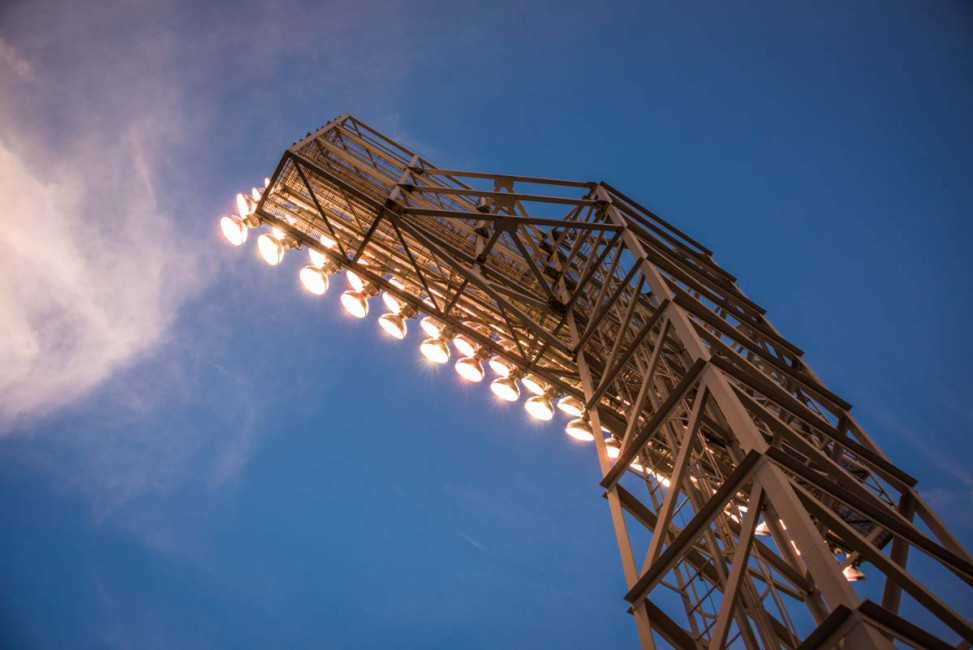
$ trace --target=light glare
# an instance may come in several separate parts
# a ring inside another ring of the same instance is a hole
[[[453,338],[453,344],[457,351],[459,353],[464,357],[471,357],[477,353],[477,346],[468,338],[464,334],[460,334]]]
[[[481,382],[484,376],[484,372],[481,363],[475,358],[466,357],[459,360],[454,366],[457,373],[464,379],[471,382]]]
[[[366,317],[368,313],[368,303],[367,299],[363,293],[355,291],[346,291],[342,293],[340,300],[342,305],[349,314],[357,318],[362,319]]]
[[[329,281],[327,275],[322,269],[315,266],[305,266],[299,273],[300,280],[304,288],[311,294],[320,296],[325,294],[329,285]]]
[[[441,364],[445,364],[449,359],[449,351],[445,341],[439,338],[431,338],[423,341],[420,347],[420,351],[426,359],[434,363]]]
[[[569,395],[564,397],[558,401],[557,406],[559,410],[568,415],[577,418],[581,416],[585,406],[575,397]]]
[[[590,425],[584,418],[579,418],[569,422],[564,431],[571,437],[579,441],[586,442],[590,442],[594,440],[594,436]]]
[[[540,395],[536,395],[525,401],[525,410],[534,418],[543,421],[550,421],[554,415],[554,408],[549,399]]]
[[[243,219],[249,216],[253,211],[254,207],[247,196],[241,192],[236,195],[236,203],[238,215]]]
[[[241,246],[247,240],[248,229],[241,219],[232,215],[225,215],[220,220],[220,228],[223,236],[232,246]]]
[[[379,319],[379,324],[386,333],[396,339],[400,340],[404,339],[407,333],[407,326],[405,317],[397,313],[388,313],[382,315]]]
[[[280,241],[268,234],[264,233],[258,238],[257,243],[258,251],[261,258],[268,264],[272,266],[276,266],[282,261],[284,254],[284,250]]]
[[[509,377],[502,377],[491,382],[491,391],[499,398],[505,401],[516,401],[520,396],[520,391],[515,380]]]
[[[437,321],[431,317],[424,317],[420,322],[421,327],[426,334],[433,338],[437,338],[442,334],[443,326]]]
[[[530,392],[538,396],[543,395],[546,389],[546,387],[540,379],[533,375],[527,375],[521,379],[522,385]]]

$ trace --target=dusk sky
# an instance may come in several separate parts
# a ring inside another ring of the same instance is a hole
[[[960,1],[588,3],[266,2],[211,3],[10,1],[0,4],[0,518],[0,648],[633,648],[636,634],[593,447],[570,442],[560,419],[543,426],[529,421],[520,405],[497,404],[486,385],[462,385],[450,366],[431,368],[420,359],[418,327],[401,343],[383,337],[373,318],[361,322],[343,314],[335,291],[316,299],[300,290],[297,254],[275,269],[221,240],[217,223],[237,192],[263,182],[291,143],[341,113],[351,113],[443,167],[609,182],[705,244],[831,388],[854,405],[853,413],[892,460],[919,479],[919,488],[968,548],[973,546],[973,363],[968,334],[973,311],[973,5]],[[973,616],[968,599],[952,606]]]

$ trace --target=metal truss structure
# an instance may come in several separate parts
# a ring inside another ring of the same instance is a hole
[[[939,594],[950,579],[965,590],[973,583],[972,558],[915,491],[915,479],[892,463],[849,413],[850,405],[830,391],[802,359],[802,351],[783,337],[703,246],[608,184],[441,169],[351,116],[343,115],[288,148],[249,218],[249,226],[271,225],[284,248],[309,248],[328,261],[327,271],[355,270],[367,298],[383,290],[404,306],[405,316],[425,314],[439,322],[450,336],[461,334],[476,347],[476,360],[498,357],[546,388],[545,399],[564,394],[580,400],[593,430],[607,432],[594,441],[628,590],[625,594],[643,647],[710,648],[964,648],[973,643],[973,626]],[[851,583],[864,562],[871,578],[885,580],[880,603],[862,598]],[[935,586],[919,581],[906,567],[910,552],[941,568]],[[636,548],[628,532],[638,525],[652,533],[646,548]]]

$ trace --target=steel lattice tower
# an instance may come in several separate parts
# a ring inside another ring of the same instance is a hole
[[[239,245],[249,229],[266,223],[275,230],[257,242],[275,263],[286,249],[307,247],[314,254],[310,273],[323,293],[329,274],[352,269],[361,291],[342,298],[360,306],[381,291],[404,319],[422,314],[434,319],[440,342],[463,336],[474,370],[490,358],[542,393],[533,403],[544,414],[553,411],[550,399],[571,396],[583,430],[604,431],[594,441],[628,590],[624,595],[635,618],[642,647],[713,648],[968,648],[973,641],[973,626],[905,567],[911,551],[932,559],[945,577],[966,589],[973,584],[972,558],[915,491],[915,479],[892,463],[849,413],[850,405],[830,391],[802,359],[802,351],[783,337],[702,245],[606,183],[569,181],[440,169],[351,116],[344,114],[288,148],[263,192],[255,190],[253,202],[239,198],[241,216],[224,218],[224,232]],[[852,585],[864,561],[872,578],[885,580],[880,604],[860,597]],[[627,532],[634,525],[652,532],[648,549],[635,549]],[[903,591],[911,601],[900,612]]]

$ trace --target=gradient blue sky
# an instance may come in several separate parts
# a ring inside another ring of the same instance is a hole
[[[450,367],[431,369],[419,362],[416,333],[399,345],[384,339],[375,324],[344,317],[333,295],[315,301],[298,290],[296,255],[274,270],[218,240],[216,216],[230,209],[233,195],[271,173],[284,147],[339,113],[351,112],[443,166],[608,181],[704,242],[838,394],[894,460],[920,479],[920,486],[968,547],[973,542],[970,353],[973,131],[973,9],[964,2],[824,2],[574,3],[69,3],[12,0],[0,6],[0,189],[2,217],[0,275],[0,646],[12,648],[594,648],[632,645],[636,635],[622,599],[624,584],[592,448],[570,444],[557,426],[531,425],[520,407],[493,403],[485,386],[461,386]]]

